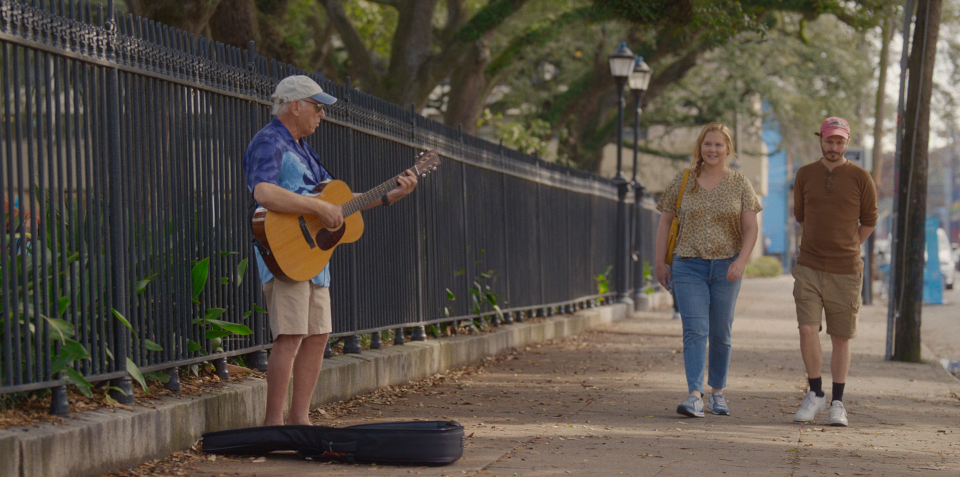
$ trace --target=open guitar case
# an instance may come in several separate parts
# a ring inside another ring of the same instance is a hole
[[[256,455],[279,451],[296,451],[299,456],[307,460],[391,464],[424,465],[446,465],[458,460],[462,455],[465,440],[463,427],[457,421],[411,421],[407,422],[380,423],[359,425],[342,428],[298,425],[257,427],[205,433],[202,440],[202,451],[209,453],[227,455]]]

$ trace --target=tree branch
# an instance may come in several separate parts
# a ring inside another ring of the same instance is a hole
[[[682,56],[668,65],[652,78],[643,99],[643,105],[645,106],[665,89],[668,85],[681,79],[693,68],[698,64],[702,56],[708,49],[706,45],[702,43],[690,49]]]
[[[481,38],[486,34],[496,29],[514,13],[527,3],[528,0],[497,0],[489,4],[482,9],[467,22],[457,33],[455,41],[461,43],[469,43]]]
[[[327,12],[330,21],[337,30],[351,61],[354,65],[362,83],[372,90],[381,84],[382,75],[377,71],[370,53],[362,37],[350,20],[341,0],[323,0],[323,4]]]
[[[491,62],[487,72],[488,76],[495,77],[516,64],[523,59],[523,54],[533,47],[543,45],[551,41],[567,27],[580,22],[600,21],[609,19],[607,12],[591,7],[584,7],[562,13],[556,20],[550,22],[547,26],[528,30],[527,32],[511,41],[509,45]]]
[[[442,37],[446,41],[452,40],[456,33],[463,25],[465,21],[466,9],[466,0],[447,0],[447,23],[443,32]]]

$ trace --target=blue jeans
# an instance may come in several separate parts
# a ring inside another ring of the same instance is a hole
[[[729,266],[736,259],[736,255],[728,259],[710,260],[675,256],[672,267],[672,279],[679,305],[683,329],[683,352],[688,392],[698,391],[703,395],[704,364],[707,358],[707,343],[709,338],[708,386],[719,389],[725,388],[731,352],[731,333],[736,301],[742,281],[728,282],[726,277]]]

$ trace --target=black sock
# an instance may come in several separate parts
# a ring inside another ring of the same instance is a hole
[[[845,383],[838,383],[834,382],[832,386],[832,401],[842,401],[843,394],[845,385]]]
[[[817,397],[823,397],[824,393],[822,390],[822,376],[817,378],[808,378],[809,385],[810,391],[814,391]]]

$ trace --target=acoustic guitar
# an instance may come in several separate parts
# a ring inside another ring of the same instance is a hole
[[[273,275],[285,281],[306,281],[318,275],[328,263],[337,245],[358,241],[364,230],[364,223],[359,211],[368,204],[378,199],[397,186],[397,180],[401,174],[356,197],[344,182],[336,180],[319,184],[313,192],[319,194],[312,198],[341,206],[344,220],[340,227],[332,230],[325,227],[319,217],[305,214],[273,212],[261,207],[255,211],[252,221],[253,234],[262,246],[261,255]],[[408,170],[418,176],[424,176],[438,167],[440,158],[434,149],[420,154],[414,166]]]

